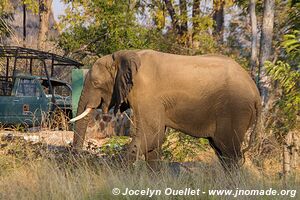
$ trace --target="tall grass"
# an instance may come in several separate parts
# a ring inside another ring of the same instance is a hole
[[[300,191],[300,184],[299,175],[290,176],[288,180],[283,181],[279,174],[270,176],[263,168],[259,169],[253,165],[246,164],[242,168],[231,171],[225,171],[216,158],[209,162],[185,163],[184,164],[174,163],[170,164],[166,162],[161,163],[161,169],[157,171],[151,170],[144,161],[137,162],[134,166],[130,165],[119,159],[98,156],[87,152],[83,152],[79,154],[74,154],[68,147],[50,146],[40,143],[31,143],[19,138],[1,138],[0,143],[0,199],[69,199],[73,200],[86,199],[147,199],[146,196],[135,196],[113,195],[112,190],[117,187],[123,193],[127,188],[132,190],[145,189],[160,190],[163,192],[166,188],[181,189],[189,188],[194,189],[199,189],[207,193],[196,196],[169,196],[162,194],[158,196],[153,196],[152,199],[269,199],[287,199],[291,196],[272,196],[268,195],[264,196],[239,196],[235,198],[232,196],[210,196],[207,190],[216,189],[244,189],[267,190],[271,188],[279,190],[283,189]],[[271,169],[275,167],[274,162],[280,163],[280,160],[268,151],[267,153],[259,153],[262,156],[252,155],[261,161],[267,154],[272,162],[261,162],[266,163],[267,167]],[[51,123],[45,123],[48,128],[52,127]],[[187,156],[180,147],[178,151]],[[293,198],[298,200],[299,194]],[[207,156],[212,157],[211,153]]]
[[[258,190],[271,188],[276,189],[291,189],[300,191],[299,181],[291,179],[288,185],[284,185],[281,180],[274,177],[266,177],[261,174],[253,173],[246,166],[240,170],[235,170],[229,173],[224,170],[216,160],[210,164],[199,163],[195,165],[190,164],[185,166],[176,163],[171,166],[166,163],[161,163],[161,169],[155,172],[148,168],[145,162],[141,161],[137,162],[134,166],[129,166],[124,162],[111,159],[98,157],[92,154],[74,154],[66,149],[59,149],[54,152],[47,150],[46,146],[39,144],[28,146],[22,142],[15,144],[11,143],[1,149],[0,164],[1,168],[0,179],[0,199],[145,199],[145,196],[127,196],[119,195],[115,196],[111,192],[113,188],[119,188],[123,193],[126,188],[133,189],[159,189],[163,191],[167,188],[182,189],[186,188],[199,189],[206,192],[210,189],[256,189]],[[155,199],[231,199],[226,196],[210,196],[206,193],[199,196],[170,196],[162,195],[152,197]],[[235,199],[274,199],[274,196],[268,196],[260,197],[240,196]],[[290,196],[276,196],[276,199],[285,199]],[[5,162],[10,163],[3,168]],[[16,151],[9,151],[14,148]],[[19,145],[19,149],[15,148]]]

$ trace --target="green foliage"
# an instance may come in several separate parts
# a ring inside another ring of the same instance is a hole
[[[146,2],[134,1],[132,2],[124,0],[116,1],[103,1],[99,0],[83,1],[78,0],[72,1],[64,0],[67,4],[66,15],[61,18],[60,29],[63,31],[58,40],[59,46],[63,48],[67,53],[74,52],[85,55],[90,53],[100,55],[106,55],[121,49],[143,49],[148,48],[172,53],[187,54],[196,54],[213,53],[217,52],[218,47],[216,41],[209,31],[213,26],[213,21],[210,15],[198,16],[196,20],[198,25],[198,34],[193,38],[199,42],[199,46],[195,49],[190,48],[192,44],[192,33],[189,31],[180,36],[170,28],[166,16],[166,9],[163,2],[153,1]],[[188,23],[195,19],[189,18]]]
[[[279,141],[280,140],[284,139],[285,134],[298,126],[297,115],[299,114],[300,106],[300,74],[299,70],[300,64],[300,26],[299,22],[300,12],[300,6],[299,2],[290,1],[285,5],[288,6],[289,12],[285,18],[285,23],[281,23],[284,25],[285,35],[281,36],[283,38],[281,42],[279,48],[283,51],[279,58],[283,61],[279,61],[275,64],[268,62],[264,63],[268,72],[268,73],[275,82],[277,86],[274,91],[276,92],[276,98],[273,110],[272,110],[274,114],[272,122],[270,126],[278,137]]]
[[[12,9],[9,0],[2,0],[0,3],[0,37],[5,36],[9,36],[11,32],[11,28],[8,22],[11,18],[11,13]]]
[[[283,45],[285,48],[287,52],[288,53],[292,53],[296,52],[299,53],[300,49],[300,31],[296,30],[291,33],[293,34],[287,34],[284,36],[284,40]],[[293,56],[295,56],[294,54]]]
[[[93,52],[97,54],[103,55],[111,53],[121,49],[151,48],[150,41],[152,32],[138,24],[134,10],[135,10],[129,2],[125,0],[115,1],[104,1],[100,0],[84,1],[76,1],[73,1],[67,4],[66,14],[62,19],[61,28],[63,32],[59,39],[59,43],[61,47],[68,52],[74,51],[84,47],[86,51]]]
[[[195,138],[184,134],[178,131],[171,129],[167,135],[166,141],[164,143],[162,147],[163,151],[163,155],[166,159],[174,161],[182,162],[191,161],[195,160],[195,156],[197,156],[200,152],[205,150],[208,146],[209,145],[208,140],[204,139]]]
[[[300,2],[298,1],[290,0],[289,3],[290,3],[289,8],[289,14],[288,12],[289,17],[287,21],[286,22],[287,30],[299,30],[300,28],[300,20],[299,22],[300,14]]]
[[[101,145],[100,149],[99,149],[101,153],[103,153],[107,155],[114,155],[119,154],[123,149],[124,151],[125,146],[130,143],[131,139],[129,137],[125,136],[119,136],[117,137],[113,137],[111,138],[102,145]]]
[[[23,2],[26,6],[26,10],[27,9],[32,11],[32,13],[37,14],[38,14],[39,10],[39,1],[37,0],[23,0]]]
[[[0,14],[2,14],[8,9],[10,9],[10,5],[11,7],[9,0],[1,0],[0,5]]]
[[[283,48],[284,47],[287,54],[287,57],[291,63],[292,64],[298,65],[298,69],[300,66],[300,32],[299,30],[295,30],[290,33],[285,35],[284,34],[284,39],[282,43]]]
[[[195,138],[174,130],[170,128],[170,131],[168,131],[166,139],[162,147],[162,151],[163,157],[169,160],[181,162],[194,161],[196,156],[202,151],[206,150],[209,145],[208,140],[204,139]],[[131,142],[131,138],[126,136],[115,136],[110,138],[103,144],[99,147],[95,147],[89,146],[88,149],[98,153],[110,156],[117,155],[122,153],[122,151],[126,150],[126,146]]]
[[[211,16],[198,16],[192,21],[197,24],[196,29],[195,27],[193,31],[196,33],[193,37],[193,41],[195,41],[199,42],[199,44],[200,48],[196,49],[196,53],[194,54],[216,53],[218,49],[218,47],[217,40],[213,37],[214,36],[207,31],[213,28],[214,22]]]
[[[268,73],[274,81],[276,81],[278,85],[278,97],[276,101],[275,100],[275,105],[274,109],[277,109],[276,116],[274,123],[270,126],[276,131],[274,132],[281,135],[285,134],[296,126],[297,122],[297,115],[299,111],[300,107],[300,89],[299,85],[300,81],[300,75],[299,71],[294,70],[289,64],[281,61],[278,61],[275,65],[270,62],[266,62],[265,65]]]
[[[289,130],[294,129],[297,125],[297,115],[300,109],[300,74],[299,70],[300,66],[300,31],[299,20],[294,17],[300,16],[300,3],[296,3],[291,5],[291,9],[296,12],[292,12],[289,15],[289,19],[287,23],[288,32],[283,36],[283,41],[281,42],[281,46],[284,51],[284,56],[281,58],[286,61],[279,61],[275,64],[268,62],[266,64],[267,69],[273,80],[275,80],[279,87],[278,93],[278,97],[275,105],[275,109],[278,108],[276,119],[274,122],[273,130],[278,133],[282,134],[286,134]]]
[[[288,68],[290,68],[299,72],[300,64],[300,25],[299,21],[300,15],[300,5],[299,1],[292,1],[290,0],[286,6],[289,12],[288,13],[284,23],[282,23],[284,28],[283,29],[285,34],[279,39],[277,40],[280,40],[279,46],[282,51],[282,53],[280,56],[280,60],[284,61],[284,62],[289,64]]]

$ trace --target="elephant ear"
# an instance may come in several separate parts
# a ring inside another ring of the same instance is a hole
[[[127,97],[130,91],[133,86],[133,78],[138,71],[139,68],[141,64],[141,62],[136,52],[134,51],[128,51],[124,50],[126,51],[121,51],[117,52],[112,55],[114,61],[115,61],[117,69],[117,73],[115,79],[114,89],[113,93],[114,109],[114,113],[116,114],[122,103],[127,101]]]

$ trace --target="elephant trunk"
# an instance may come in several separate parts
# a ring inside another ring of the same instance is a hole
[[[95,87],[96,85],[92,78],[92,70],[91,70],[87,73],[83,86],[83,90],[82,90],[78,104],[77,115],[78,116],[73,119],[69,121],[72,122],[76,122],[75,125],[74,135],[73,140],[73,148],[79,150],[83,148],[84,141],[88,124],[92,117],[93,113],[93,111],[102,105],[102,109],[106,112],[107,112],[108,108],[106,110],[106,104],[105,99],[108,99],[98,87]],[[106,101],[109,102],[109,100]]]
[[[88,124],[91,119],[93,112],[93,110],[97,108],[100,104],[101,100],[101,95],[99,91],[98,91],[93,87],[92,86],[90,78],[90,74],[89,72],[86,76],[84,86],[79,100],[77,112],[77,117],[71,120],[70,122],[72,122],[76,121],[75,126],[73,141],[73,148],[76,149],[82,149],[83,147],[85,137]]]
[[[73,148],[78,150],[83,148],[84,141],[88,124],[91,118],[93,112],[91,110],[87,115],[80,119],[76,121],[75,126],[73,141]],[[85,93],[85,88],[84,88],[81,95],[78,105],[77,114],[77,116],[81,115],[86,109],[87,101]]]

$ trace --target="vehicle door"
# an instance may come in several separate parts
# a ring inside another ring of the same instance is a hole
[[[49,102],[44,93],[40,84],[36,79],[32,78],[18,78],[17,87],[14,100],[13,99],[14,106],[14,110],[16,118],[23,123],[30,125],[39,125],[42,119],[42,115],[48,113],[49,107]]]
[[[0,77],[0,123],[3,124],[9,124],[13,123],[14,118],[13,103],[14,98],[13,93],[13,82],[11,77],[10,76],[8,80],[6,77]]]

